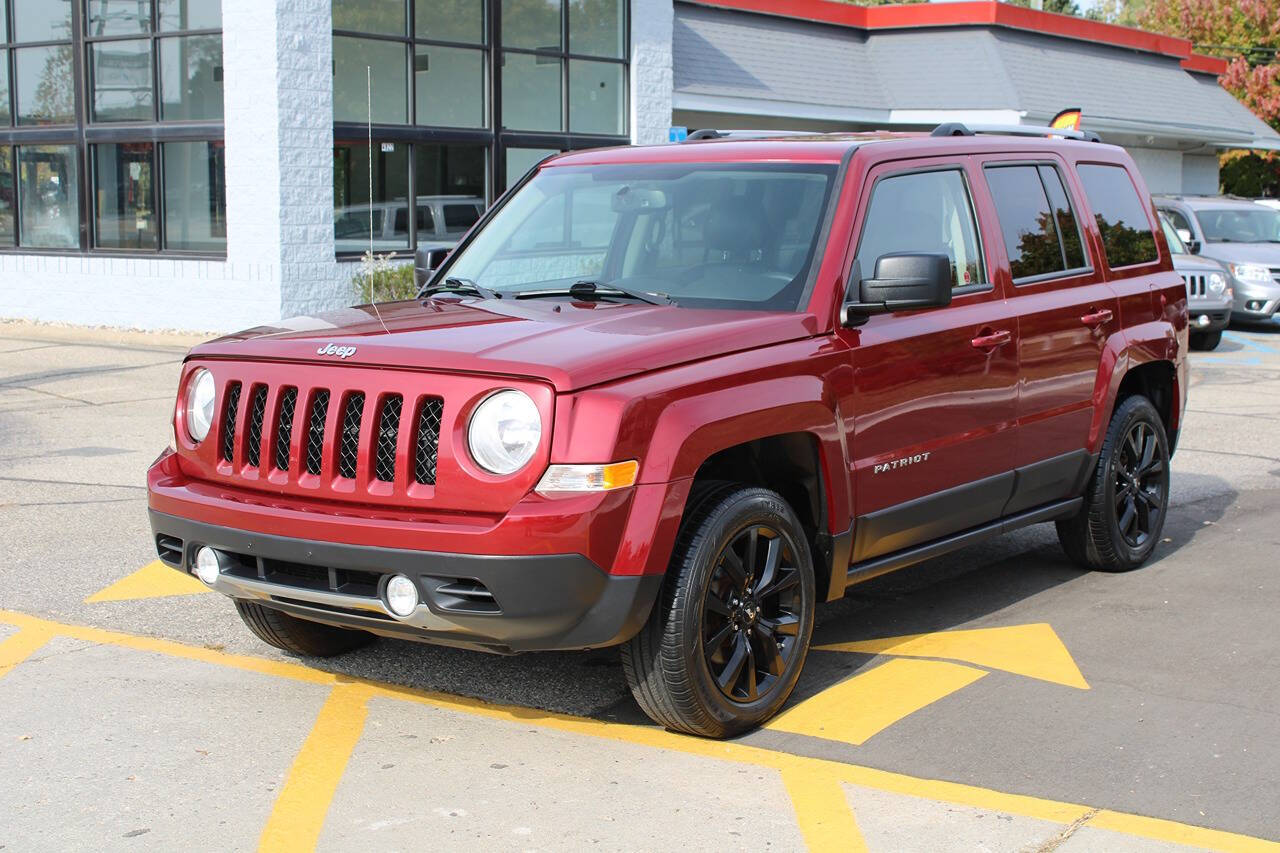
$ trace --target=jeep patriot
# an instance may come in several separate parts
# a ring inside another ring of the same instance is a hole
[[[1067,556],[1089,570],[1122,571],[1140,566],[1157,546],[1168,507],[1170,464],[1187,396],[1188,302],[1144,183],[1124,150],[1080,138],[980,133],[952,124],[926,133],[736,138],[569,153],[549,159],[501,198],[439,266],[418,298],[261,326],[195,347],[184,362],[174,414],[175,443],[148,470],[150,521],[160,559],[230,597],[249,629],[267,643],[299,655],[336,655],[382,635],[505,653],[619,646],[625,677],[641,708],[661,726],[723,738],[768,720],[788,700],[808,653],[816,604],[840,598],[853,584],[1018,527],[1053,521]]]

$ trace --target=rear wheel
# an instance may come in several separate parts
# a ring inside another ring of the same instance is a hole
[[[337,655],[363,646],[372,641],[373,636],[363,631],[345,629],[301,619],[255,602],[236,600],[235,607],[245,625],[261,640],[279,649],[303,656],[326,657]]]
[[[710,737],[726,737],[758,725],[776,714],[792,692],[807,654],[812,630],[816,591],[812,560],[804,531],[783,497],[763,488],[724,485],[707,492],[684,520],[660,598],[640,632],[621,648],[623,667],[630,689],[643,710],[656,722],[674,730]]]
[[[1089,569],[1113,572],[1127,571],[1138,567],[1150,556],[1160,536],[1167,512],[1169,489],[1169,453],[1167,436],[1158,413],[1146,397],[1132,396],[1123,400],[1112,417],[1097,466],[1081,511],[1075,517],[1057,522],[1058,535],[1065,551],[1072,560]]]
[[[1193,332],[1190,336],[1190,347],[1195,350],[1202,351],[1210,351],[1216,349],[1220,342],[1222,337],[1222,330],[1217,330],[1210,332]]]

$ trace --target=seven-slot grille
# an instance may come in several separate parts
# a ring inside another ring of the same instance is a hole
[[[366,414],[366,392],[357,390],[313,389],[305,401],[299,401],[299,388],[291,385],[273,389],[266,384],[231,381],[224,388],[225,405],[217,454],[222,462],[236,464],[237,442],[241,442],[240,459],[247,468],[260,468],[265,457],[276,472],[291,472],[295,431],[300,445],[301,469],[308,475],[319,476],[327,470],[339,478],[356,479],[362,457],[370,461],[369,479],[394,484],[398,472],[423,485],[435,485],[439,437],[443,413],[442,397],[422,396],[406,400],[399,392],[368,396],[373,408]],[[401,426],[412,431],[406,449],[410,458],[399,460]],[[373,418],[372,429],[364,440],[372,446],[362,450],[362,426],[366,417]],[[247,412],[240,409],[243,385],[248,385]],[[326,431],[332,423],[336,433],[326,448]],[[411,404],[416,417],[405,416],[406,406]],[[268,406],[274,410],[268,423]],[[242,423],[245,434],[237,435]]]
[[[1203,297],[1207,295],[1206,283],[1208,278],[1204,275],[1181,275],[1187,287],[1189,296],[1194,297]]]

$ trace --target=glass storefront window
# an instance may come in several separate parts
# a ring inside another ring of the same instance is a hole
[[[569,0],[569,31],[570,53],[615,58],[623,58],[623,0]]]
[[[502,0],[501,23],[504,45],[510,47],[556,51],[561,49],[561,26],[562,0]]]
[[[560,131],[562,127],[561,91],[562,75],[561,60],[553,57],[508,52],[504,54],[503,62],[502,91],[503,126],[511,129],[535,131]]]
[[[226,215],[225,148],[223,142],[169,142],[162,145],[165,212],[165,248],[176,250],[221,252],[226,250]]]
[[[71,0],[11,0],[15,24],[14,41],[21,42],[35,42],[68,40],[72,37],[71,26]]]
[[[93,146],[92,173],[96,229],[95,245],[105,248],[155,250],[158,245],[158,232],[154,206],[153,144],[149,143],[103,144]]]
[[[335,37],[333,41],[334,69],[334,115],[336,121],[366,122],[371,91],[373,123],[404,124],[408,119],[408,83],[406,46],[402,43]]]
[[[541,148],[507,148],[506,153],[505,165],[506,181],[506,188],[513,186],[519,182],[524,175],[546,157],[559,153],[559,149]]]
[[[93,120],[102,122],[150,120],[153,116],[153,90],[150,40],[106,41],[90,45],[90,57],[93,91]]]
[[[221,0],[158,0],[159,14],[159,29],[165,32],[183,30],[216,29],[221,28]]]
[[[79,208],[77,154],[75,146],[38,145],[18,147],[18,173],[21,246],[35,248],[79,248]]]
[[[620,64],[579,60],[569,60],[569,127],[572,132],[618,135],[623,133],[624,122],[623,99],[624,77],[623,68]]]
[[[17,94],[17,121],[18,125],[71,124],[74,119],[73,51],[71,44],[54,46],[14,49],[16,73],[15,87]]]
[[[160,39],[161,118],[165,120],[219,120],[223,118],[222,36],[204,35]]]
[[[402,36],[407,33],[406,0],[332,0],[333,29]]]
[[[415,0],[415,36],[420,39],[462,42],[479,44],[484,42],[484,0]]]
[[[409,249],[408,157],[410,147],[404,143],[374,142],[371,177],[370,172],[370,152],[366,141],[340,141],[335,144],[334,161],[334,203],[335,243],[337,253],[369,251],[371,244],[375,253]],[[370,203],[370,182],[373,191]]]
[[[151,32],[151,0],[133,0],[127,3],[121,3],[117,0],[88,0],[87,36],[131,35]]]
[[[479,219],[486,207],[487,149],[481,145],[450,145],[420,144],[414,146],[417,217],[417,245],[439,241],[444,245],[452,245]]]
[[[415,120],[417,124],[448,127],[482,127],[486,125],[485,115],[484,52],[476,50],[426,45],[418,45],[415,54],[415,82],[416,104]]]
[[[8,71],[8,51],[0,49],[0,125],[7,125],[11,123]]]
[[[15,242],[15,185],[12,158],[12,151],[8,146],[0,147],[0,246],[12,247]]]

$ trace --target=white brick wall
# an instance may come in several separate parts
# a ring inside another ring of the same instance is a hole
[[[651,144],[667,142],[672,117],[673,74],[672,67],[672,36],[674,12],[672,0],[631,0],[631,76],[630,123],[633,144]]]

